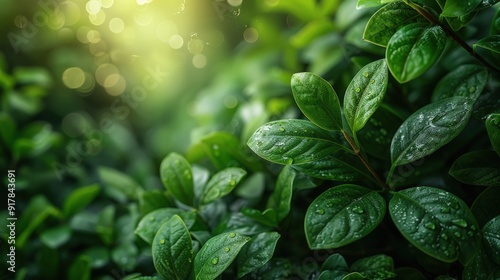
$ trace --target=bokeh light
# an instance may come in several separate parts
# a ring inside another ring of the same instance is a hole
[[[85,80],[85,75],[84,71],[80,68],[78,67],[70,67],[64,71],[62,76],[62,80],[65,86],[71,89],[77,89],[81,87],[84,84]]]

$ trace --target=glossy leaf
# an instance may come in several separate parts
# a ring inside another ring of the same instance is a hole
[[[455,17],[446,17],[446,20],[452,29],[453,31],[457,31],[466,26],[474,19],[477,14],[477,11],[473,11],[468,13],[461,16]]]
[[[177,208],[160,208],[149,213],[142,218],[138,224],[134,232],[136,234],[149,244],[151,244],[159,228],[174,215],[179,215],[185,211]]]
[[[451,176],[460,181],[467,184],[485,186],[500,186],[500,158],[494,151],[473,151],[459,157],[453,164],[449,172]]]
[[[469,99],[461,97],[453,97],[432,103],[422,108],[414,113],[404,121],[392,139],[391,148],[391,155],[392,165],[396,166],[412,162],[431,154],[438,149],[449,142],[459,134],[467,124],[471,115],[472,105]]]
[[[392,36],[387,45],[386,54],[387,63],[392,74],[398,82],[405,83],[421,75],[436,63],[443,51],[446,44],[446,36],[440,25],[431,26],[427,23],[412,23],[401,28]]]
[[[340,104],[337,94],[328,82],[316,74],[304,72],[305,73],[297,73],[292,76],[291,83],[292,90],[295,101],[302,112],[311,122],[324,129],[333,131],[342,129],[342,121]]]
[[[487,131],[491,144],[498,155],[500,156],[500,114],[492,114],[487,117],[486,122],[486,127]]]
[[[64,202],[63,209],[63,214],[68,217],[82,210],[99,194],[100,190],[100,186],[96,184],[82,187],[76,189],[68,196]]]
[[[440,189],[429,187],[415,187],[394,193],[389,203],[389,212],[392,219],[398,229],[409,242],[420,250],[429,255],[444,262],[451,263],[458,259],[464,264],[468,263],[474,256],[479,244],[479,234],[478,225],[474,217],[467,206],[461,199],[450,193]]]
[[[306,213],[304,225],[308,244],[311,249],[324,249],[337,248],[353,242],[365,236],[378,226],[378,224],[382,221],[386,208],[384,199],[376,192],[366,188],[356,185],[346,184],[329,189],[316,198],[309,207]]]
[[[447,75],[442,78],[436,86],[432,95],[432,100],[435,101],[444,99],[449,97],[458,96],[467,97],[476,100],[484,89],[488,81],[488,71],[483,67],[476,65],[462,65],[448,73]]]
[[[356,7],[359,9],[364,8],[373,7],[378,6],[383,4],[392,2],[397,0],[358,0],[357,3]]]
[[[479,47],[480,48],[486,49],[492,52],[499,54],[500,52],[500,35],[491,35],[480,40],[474,44],[473,43],[473,48],[475,49]]]
[[[481,249],[476,255],[465,267],[463,273],[463,280],[469,280],[486,279],[491,280],[496,279],[500,279],[500,266],[491,260],[488,254]]]
[[[275,248],[279,238],[280,238],[280,234],[276,232],[264,232],[259,234],[252,238],[252,240],[245,245],[240,252],[237,258],[238,270],[237,277],[240,278],[260,268],[271,259],[274,253]]]
[[[246,171],[240,168],[234,167],[230,167],[232,168],[227,168],[215,174],[208,182],[202,190],[201,195],[199,198],[200,204],[204,205],[214,201],[230,193],[247,173]]]
[[[388,83],[388,73],[386,61],[384,58],[373,62],[365,66],[357,73],[348,86],[344,99],[344,111],[345,117],[350,128],[355,133],[364,127],[366,123],[380,105],[384,97]]]
[[[361,280],[370,279],[360,274],[362,273],[356,272],[351,272],[342,278],[342,280]]]
[[[288,119],[290,120],[273,121],[262,126],[252,135],[247,144],[256,154],[265,159],[280,164],[300,164],[310,162],[324,157],[342,148],[341,142],[333,137],[330,133],[305,120],[300,120]]]
[[[472,205],[471,210],[478,223],[481,228],[489,221],[500,214],[500,207],[498,207],[498,199],[500,196],[500,188],[496,187],[489,187],[480,194],[476,199]]]
[[[250,238],[237,233],[232,232],[230,233],[224,233],[214,236],[205,243],[196,256],[194,262],[194,267],[195,279],[205,280],[206,279],[214,279],[220,275],[234,260],[244,245],[251,240]]]
[[[289,166],[285,166],[282,170],[278,177],[273,194],[271,196],[268,201],[268,207],[275,209],[276,217],[278,222],[282,221],[288,214],[290,210],[291,206],[291,202],[293,190],[293,186],[296,175],[296,171]]]
[[[336,253],[327,258],[325,262],[322,264],[321,269],[323,271],[318,278],[318,280],[342,280],[344,276],[346,276],[350,271],[348,266],[344,258],[340,254]]]
[[[194,193],[193,188],[194,182],[193,184],[192,170],[188,161],[182,156],[176,153],[172,153],[163,159],[160,168],[160,176],[164,186],[168,189],[177,200],[187,205],[193,205]]]
[[[427,20],[411,7],[401,1],[398,1],[387,4],[372,15],[365,28],[363,35],[363,39],[374,44],[384,47],[386,47],[390,39],[394,34],[398,30],[402,27],[411,23],[420,22],[427,22]]]
[[[154,265],[157,272],[165,279],[186,279],[191,271],[193,254],[191,239],[190,233],[182,220],[178,215],[175,215],[163,224],[156,234],[152,243],[152,253]]]
[[[483,241],[484,247],[490,258],[492,260],[498,265],[500,265],[500,216],[497,216],[491,220],[483,227],[482,231]]]
[[[396,276],[394,269],[393,259],[386,255],[380,254],[360,259],[353,263],[350,268],[351,271],[359,272],[360,274],[369,279],[388,279],[392,278]]]
[[[258,222],[270,227],[276,227],[278,224],[277,218],[277,214],[275,209],[269,208],[263,211],[258,210],[256,209],[248,208],[244,208],[240,210],[242,214],[253,219]]]
[[[482,1],[483,0],[446,0],[441,16],[448,17],[455,17],[462,16],[468,13],[473,11]]]

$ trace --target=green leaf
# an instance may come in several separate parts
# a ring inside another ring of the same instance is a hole
[[[140,194],[143,190],[130,176],[117,170],[111,168],[105,167],[98,167],[98,173],[100,178],[106,188],[106,192],[119,193],[118,197],[123,196],[130,199],[136,200]]]
[[[339,140],[336,139],[326,131],[305,120],[298,120],[290,119],[270,122],[262,126],[252,135],[247,144],[257,155],[269,161],[281,164],[301,164],[317,160],[326,156],[342,148],[344,148]]]
[[[472,205],[471,210],[478,223],[481,228],[489,221],[500,214],[500,207],[498,207],[498,199],[500,196],[500,188],[494,187],[489,187],[480,194],[476,199]]]
[[[201,205],[204,205],[214,201],[230,193],[240,181],[247,173],[246,171],[240,168],[234,167],[230,167],[232,168],[227,168],[215,174],[209,181],[201,191],[199,199]]]
[[[99,193],[100,189],[100,185],[95,184],[84,187],[80,187],[75,190],[65,199],[63,207],[63,213],[65,217],[69,217],[85,208]]]
[[[414,113],[404,121],[392,139],[391,148],[391,157],[392,165],[396,166],[412,162],[431,154],[438,149],[449,142],[459,134],[467,124],[472,112],[472,107],[471,100],[463,97],[452,97],[432,103],[422,108]]]
[[[135,235],[136,234],[149,244],[151,244],[158,230],[162,225],[164,223],[168,220],[175,215],[179,215],[185,211],[177,208],[162,208],[153,211],[147,214],[141,219],[134,231]]]
[[[109,253],[107,248],[102,246],[96,247],[98,246],[94,247],[91,247],[84,250],[82,254],[87,256],[90,257],[91,261],[91,267],[94,269],[103,267],[109,263],[110,259]]]
[[[16,124],[12,117],[8,114],[5,112],[0,112],[0,137],[7,146],[7,147],[11,148],[13,143],[14,143],[16,131]]]
[[[440,189],[429,187],[415,187],[394,193],[389,203],[389,212],[392,219],[398,229],[408,241],[420,250],[429,255],[441,261],[451,263],[458,259],[464,264],[468,263],[474,256],[479,244],[479,235],[478,225],[474,217],[467,206],[461,199],[450,193]]]
[[[479,47],[479,48],[483,48],[495,53],[500,53],[500,35],[492,35],[487,37],[486,37],[473,44],[473,46],[474,50]]]
[[[366,123],[380,105],[384,97],[388,83],[388,73],[386,61],[385,59],[381,59],[368,64],[362,68],[355,76],[348,86],[344,99],[344,112],[347,122],[353,133],[355,133],[364,127]]]
[[[474,11],[474,9],[483,1],[481,0],[446,0],[441,16],[448,17],[457,17],[462,16],[470,12]]]
[[[152,253],[154,265],[157,272],[165,279],[186,279],[191,271],[193,254],[192,245],[190,234],[186,226],[182,220],[178,215],[175,215],[162,225],[155,236],[152,245]]]
[[[193,187],[192,169],[188,161],[182,156],[176,153],[171,153],[166,157],[165,157],[161,163],[160,170],[160,175],[164,186],[171,192],[175,199],[187,205],[193,205],[194,194]]]
[[[500,33],[500,10],[497,9],[497,11],[494,17],[491,22],[490,30],[489,34],[492,35],[499,35]],[[497,2],[500,0],[494,0]]]
[[[140,194],[138,201],[141,214],[144,215],[153,211],[160,208],[169,207],[174,205],[172,197],[167,196],[167,190],[156,189],[149,191],[145,191]]]
[[[66,243],[71,237],[71,228],[66,225],[62,225],[57,227],[48,229],[41,233],[40,237],[40,241],[48,247],[54,249],[55,249]]]
[[[263,232],[253,237],[251,241],[244,246],[237,257],[238,271],[237,277],[240,278],[258,269],[268,262],[272,257],[274,253],[275,248],[279,238],[280,238],[280,234],[276,232]]]
[[[299,165],[294,165],[293,168],[310,176],[315,178],[339,181],[348,182],[358,179],[367,178],[371,179],[371,175],[367,174],[364,167],[360,164],[359,160],[353,157],[353,156],[342,151],[338,151],[331,156],[328,156],[319,160]]]
[[[473,11],[468,13],[461,16],[455,17],[447,17],[445,18],[448,23],[452,29],[453,31],[457,31],[466,26],[474,19],[477,14],[477,11]]]
[[[463,280],[472,280],[483,279],[492,280],[500,278],[500,266],[491,260],[488,254],[481,249],[472,260],[465,267],[462,276]]]
[[[392,36],[387,45],[386,54],[387,63],[392,74],[398,82],[405,83],[419,76],[432,67],[439,58],[444,50],[446,43],[446,36],[440,25],[431,26],[427,23],[412,23],[401,28]]]
[[[492,146],[498,155],[500,156],[500,114],[491,114],[487,117],[486,122],[486,127],[489,138],[492,145]]]
[[[38,227],[44,223],[47,218],[51,217],[60,217],[60,212],[43,196],[39,195],[32,198],[29,203],[27,207],[23,212],[19,219],[19,223],[16,226],[16,232],[20,233],[16,240],[16,247],[21,249],[25,245],[31,235]]]
[[[376,192],[360,186],[349,184],[345,184],[330,189],[324,192],[313,201],[307,210],[304,224],[306,237],[308,244],[311,249],[326,249],[337,248],[348,244],[360,239],[368,234],[377,227],[382,220],[384,216],[386,208],[384,199]]]
[[[280,173],[276,182],[275,188],[273,193],[268,201],[267,206],[274,209],[276,214],[277,222],[281,222],[288,214],[291,208],[291,202],[293,190],[293,184],[296,176],[296,172],[289,166],[285,166]]]
[[[265,231],[269,231],[270,229],[269,227],[241,213],[236,212],[232,212],[219,222],[213,231],[213,235],[226,232],[232,232],[249,235],[254,235]]]
[[[274,258],[269,261],[256,272],[252,273],[252,279],[289,279],[292,274],[292,265],[290,260],[282,258]]]
[[[449,172],[451,176],[460,181],[467,184],[485,186],[500,186],[500,158],[494,151],[473,151],[459,157],[453,164]]]
[[[395,277],[393,259],[386,255],[380,254],[360,259],[351,265],[350,271],[358,272],[368,279],[387,279]]]
[[[432,95],[432,100],[435,101],[454,96],[458,96],[467,97],[476,100],[484,89],[488,81],[488,71],[483,67],[476,65],[462,65],[453,70],[441,79],[435,88]]]
[[[423,273],[418,270],[414,268],[408,267],[402,267],[394,269],[396,274],[397,274],[397,278],[395,279],[402,280],[408,279],[415,280],[426,280],[427,278]]]
[[[98,216],[97,222],[96,223],[95,230],[100,238],[106,245],[110,245],[114,241],[115,233],[115,220],[116,206],[113,204],[111,204],[102,209]]]
[[[195,279],[204,280],[214,279],[224,272],[236,257],[243,246],[252,239],[237,233],[232,232],[230,233],[224,233],[214,236],[205,243],[196,256],[194,262]]]
[[[491,260],[492,260],[498,265],[500,265],[500,216],[497,216],[491,220],[484,226],[482,230],[483,242],[485,249],[489,256]]]
[[[82,280],[90,280],[91,278],[91,261],[89,257],[84,255],[82,255],[73,261],[69,268],[68,272],[67,279]]]
[[[302,112],[311,122],[324,129],[333,131],[342,129],[342,121],[340,103],[337,94],[329,83],[318,75],[311,73],[304,72],[293,74],[291,81],[291,87],[295,101]]]
[[[417,22],[426,22],[428,21],[415,10],[401,1],[393,2],[386,5],[373,14],[366,25],[363,35],[363,39],[374,44],[384,47],[386,47],[390,39],[394,34],[398,30],[403,26]]]
[[[340,254],[336,253],[327,258],[326,261],[322,264],[321,269],[323,271],[318,278],[318,280],[339,280],[343,279],[347,275],[348,275],[350,271],[348,266],[344,258]]]
[[[139,252],[137,247],[134,243],[128,242],[122,242],[112,249],[111,254],[111,258],[114,263],[123,270],[128,271],[133,270],[137,265]]]
[[[367,278],[360,273],[356,272],[351,272],[342,278],[342,280],[361,280],[370,279],[368,278]]]
[[[383,4],[392,2],[397,0],[358,0],[357,3],[356,8],[358,9],[372,7],[378,6]]]
[[[242,214],[253,219],[258,222],[270,227],[276,227],[278,223],[277,218],[277,214],[275,210],[276,209],[269,208],[262,212],[262,211],[256,209],[248,208],[244,208],[240,210]]]

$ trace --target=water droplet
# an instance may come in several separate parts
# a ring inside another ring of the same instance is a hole
[[[449,256],[450,254],[448,250],[445,250],[444,252],[445,256]]]
[[[425,224],[425,228],[426,228],[430,230],[434,230],[436,227],[435,223],[431,222],[427,222],[429,223]]]
[[[323,215],[325,212],[325,210],[323,209],[319,209],[315,211],[316,214]]]
[[[286,131],[285,130],[285,128],[281,127],[278,129],[282,132]]]
[[[198,38],[198,34],[195,32],[193,33],[192,33],[190,37],[192,38],[190,39],[197,39]]]
[[[448,207],[445,207],[441,208],[441,213],[450,213],[451,209]]]
[[[474,231],[476,230],[476,226],[475,225],[471,225],[470,229]]]
[[[190,258],[188,258],[188,262],[191,263],[192,261],[192,259]]]
[[[365,213],[364,212],[364,208],[363,210],[362,208],[358,206],[354,206],[352,209],[353,212],[359,214]]]
[[[229,247],[225,247],[224,250],[225,252],[229,252],[230,250],[230,248]]]
[[[238,16],[239,16],[241,11],[239,10],[241,9],[237,9],[232,12],[233,16],[237,17]]]
[[[287,157],[282,158],[285,160],[285,164],[289,165],[293,164],[294,161],[293,158]]]
[[[150,220],[153,221],[155,220],[155,217],[150,217]]]
[[[369,75],[369,73],[367,72],[365,72],[363,73],[364,77],[368,77]]]
[[[463,228],[467,227],[468,224],[467,223],[464,219],[454,219],[453,218],[452,223],[458,226]]]
[[[333,203],[331,202],[329,202],[325,205],[330,208],[333,207]]]
[[[443,240],[448,240],[448,236],[444,233],[443,233],[440,235]]]
[[[184,174],[185,178],[189,180],[190,179],[192,178],[191,172],[187,169],[185,171],[184,169]]]
[[[232,186],[235,186],[236,185],[236,181],[234,180],[230,180],[229,184]]]
[[[358,94],[361,90],[359,87],[355,89],[355,90]]]
[[[234,233],[230,233],[229,236],[231,238],[233,238],[237,235]]]
[[[447,205],[456,210],[458,210],[460,208],[460,204],[459,206],[458,202],[454,201],[452,201],[447,204]]]
[[[165,244],[165,240],[163,239],[161,239],[160,242],[160,244]]]
[[[373,80],[372,78],[371,83],[374,84],[375,82],[374,78]]]
[[[473,86],[469,88],[469,92],[472,93],[474,93],[476,90],[477,89]]]
[[[214,266],[215,265],[218,264],[219,260],[219,259],[220,258],[216,257],[212,259],[211,262]]]
[[[471,237],[473,237],[474,236],[474,232],[472,231],[468,231],[467,234]]]
[[[453,233],[455,237],[460,238],[462,237],[461,233],[457,231],[458,232],[455,232]]]

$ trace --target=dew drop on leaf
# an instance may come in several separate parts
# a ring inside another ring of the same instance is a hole
[[[155,220],[155,217],[150,217],[150,220],[153,221]]]
[[[372,78],[371,83],[374,84],[375,82],[374,78],[373,80]]]
[[[474,236],[474,232],[472,231],[468,231],[467,234],[471,237],[473,237]]]
[[[361,90],[359,87],[355,89],[355,90],[358,94]]]
[[[443,233],[440,235],[443,240],[448,240],[448,236],[444,233]]]
[[[236,185],[236,181],[234,180],[230,180],[229,184],[232,186],[235,186]]]
[[[319,209],[314,212],[320,215],[323,215],[325,212],[325,210],[323,209]]]
[[[293,160],[294,162],[293,158],[289,157],[285,157],[282,159],[284,159],[286,164],[289,165],[293,164]]]
[[[425,228],[429,229],[430,230],[434,230],[436,227],[435,223],[431,222],[430,222],[426,224],[425,223]]]
[[[450,213],[451,209],[448,207],[445,207],[441,208],[441,213]]]
[[[329,202],[325,205],[330,208],[333,207],[333,203],[331,202]]]
[[[460,238],[462,237],[461,233],[457,231],[458,232],[455,232],[453,233],[455,237]]]
[[[470,229],[471,227],[471,230],[475,231],[476,230],[476,226],[475,225],[471,225]]]
[[[353,212],[359,214],[365,213],[364,212],[364,208],[363,210],[362,208],[358,206],[354,206],[352,209]]]
[[[237,235],[234,233],[230,233],[229,236],[231,238],[233,238]]]
[[[453,218],[452,223],[460,227],[465,228],[466,228],[468,224],[467,223],[464,219],[454,219]]]
[[[477,89],[473,86],[469,88],[469,92],[472,93],[474,93],[476,90]]]
[[[364,77],[368,77],[369,75],[369,73],[368,72],[364,72],[363,75]]]
[[[229,252],[230,250],[230,248],[229,247],[225,247],[224,250],[225,252]]]
[[[214,266],[215,265],[218,264],[219,260],[219,259],[220,258],[216,257],[212,259],[211,262]]]
[[[285,128],[281,127],[278,129],[282,132],[286,131],[285,130]]]
[[[165,244],[165,240],[163,239],[161,239],[160,242],[160,244]]]

